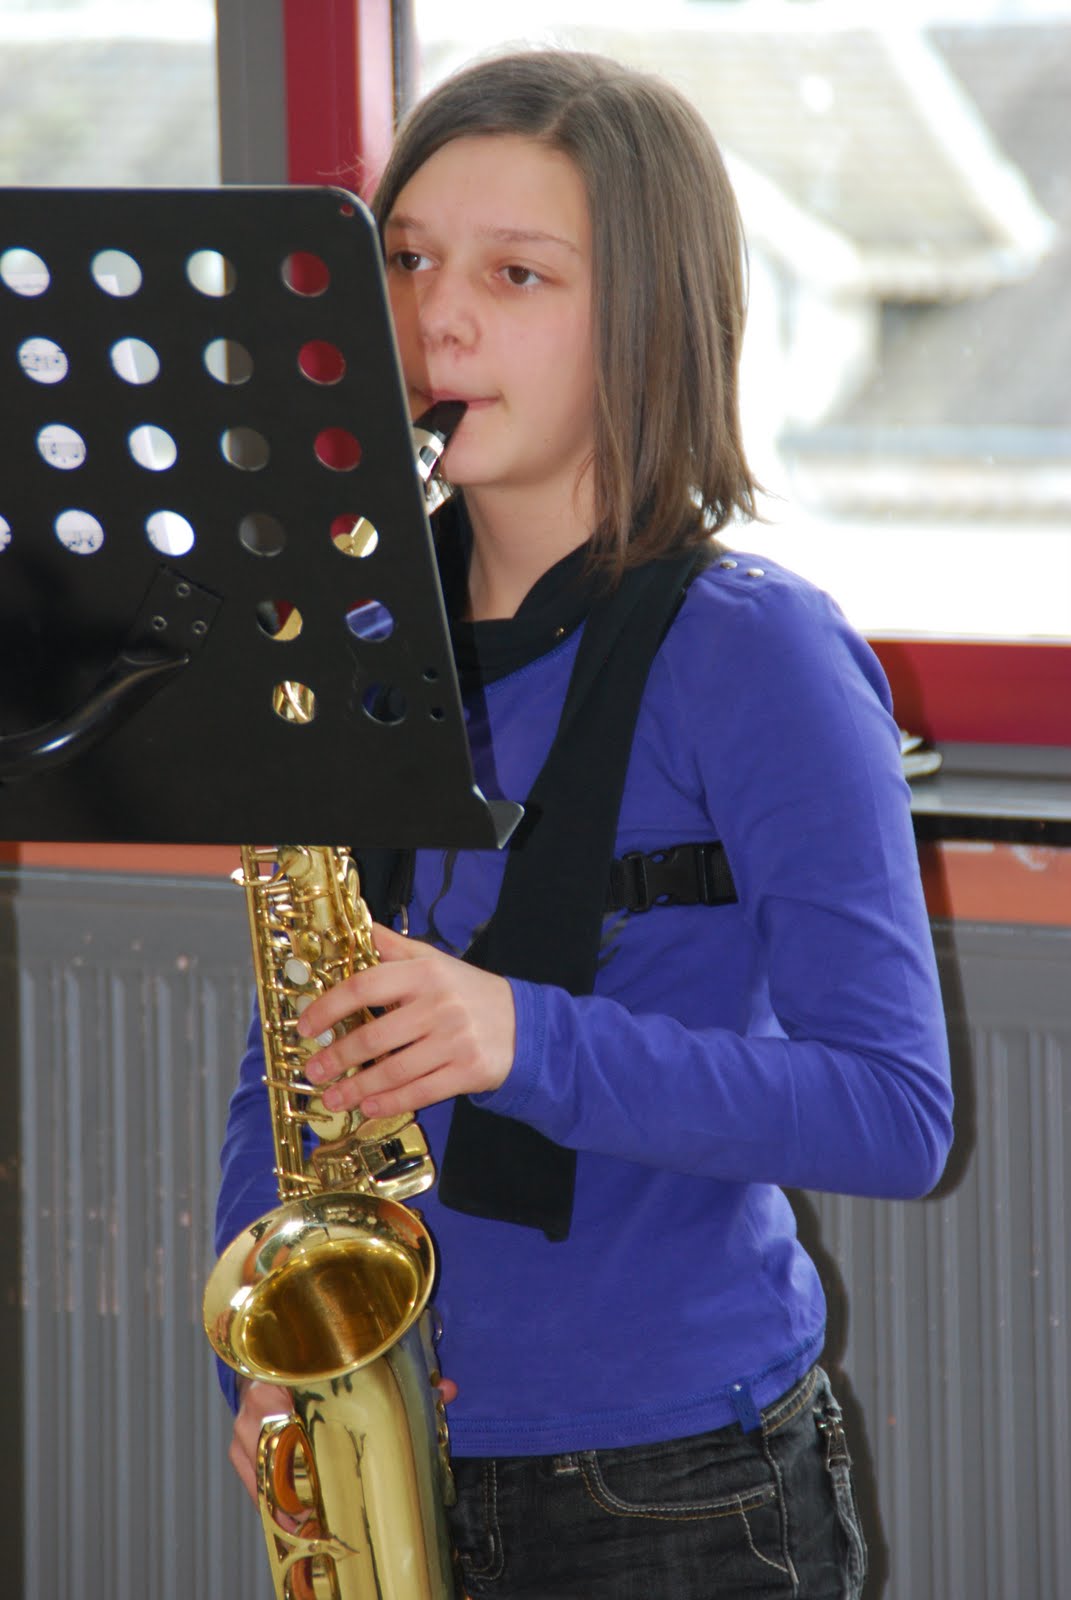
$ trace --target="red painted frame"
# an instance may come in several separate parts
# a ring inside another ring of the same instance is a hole
[[[291,184],[341,184],[369,197],[391,147],[394,121],[394,61],[391,0],[284,0],[283,12],[288,168]]]
[[[873,640],[873,645],[890,680],[899,725],[938,743],[961,742],[1012,745],[1071,746],[1071,645],[1010,642],[969,642],[924,638]]]

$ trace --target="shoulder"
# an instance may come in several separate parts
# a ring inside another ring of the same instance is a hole
[[[808,686],[841,693],[854,679],[887,708],[891,704],[885,675],[870,646],[846,619],[835,600],[800,575],[753,551],[727,549],[693,579],[664,644],[665,661],[672,677],[696,685],[714,680],[732,686],[736,700],[775,693],[778,699],[797,699]]]

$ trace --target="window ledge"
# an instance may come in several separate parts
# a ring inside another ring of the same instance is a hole
[[[939,773],[912,782],[912,806],[916,835],[920,840],[975,839],[1071,846],[1071,749],[1058,747],[996,746],[963,743],[938,746],[943,759]]]

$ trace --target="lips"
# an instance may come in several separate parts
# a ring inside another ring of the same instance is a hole
[[[440,391],[436,390],[429,393],[428,398],[432,404],[447,401],[458,401],[464,403],[469,409],[479,409],[492,405],[497,397],[489,396],[469,395],[450,390]]]

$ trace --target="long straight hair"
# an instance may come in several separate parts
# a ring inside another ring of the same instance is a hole
[[[738,404],[738,368],[745,313],[745,249],[736,200],[712,134],[692,105],[666,82],[591,53],[535,49],[484,60],[451,76],[418,104],[403,124],[372,204],[381,231],[409,179],[436,151],[458,137],[500,134],[525,135],[569,156],[584,180],[593,231],[595,514],[590,559],[609,573],[709,540],[735,516],[754,518],[756,487],[742,448]]]

